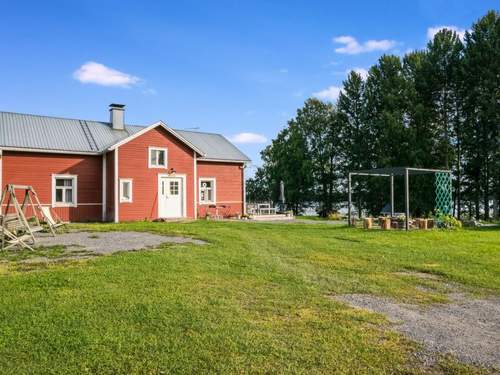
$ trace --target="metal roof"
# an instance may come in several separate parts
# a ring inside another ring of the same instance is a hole
[[[209,133],[181,130],[174,130],[187,140],[195,145],[199,148],[204,151],[205,155],[202,159],[237,161],[249,161],[251,160],[221,134]]]
[[[125,125],[125,130],[114,130],[108,122],[104,122],[53,117],[0,111],[0,147],[7,148],[16,148],[45,151],[50,151],[86,153],[100,153],[117,143],[124,140],[145,128],[144,126],[134,125]],[[196,147],[203,151],[206,159],[216,159],[232,161],[250,161],[247,157],[225,138],[218,134],[174,130]]]

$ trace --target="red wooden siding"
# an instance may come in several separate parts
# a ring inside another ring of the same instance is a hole
[[[224,208],[220,208],[218,212],[227,216],[243,214],[243,180],[244,176],[242,168],[243,164],[234,163],[214,162],[198,161],[197,178],[198,176],[197,189],[199,192],[199,178],[216,178],[216,206],[227,206]],[[207,205],[200,205],[198,195],[198,217],[205,217],[207,212],[214,213],[214,208],[210,209]]]
[[[158,174],[166,174],[172,167],[179,174],[186,174],[186,207],[187,211],[186,216],[190,218],[194,218],[194,210],[193,203],[194,199],[193,190],[194,158],[193,151],[178,140],[165,130],[161,128],[155,128],[119,147],[118,151],[119,165],[118,170],[119,178],[127,178],[132,179],[132,203],[119,203],[119,221],[127,221],[149,219],[156,219],[158,215],[157,199],[158,195]],[[167,168],[148,168],[149,147],[167,148]]]
[[[31,153],[4,151],[2,159],[2,184],[14,184],[31,185],[37,193],[42,205],[52,205],[52,174],[68,174],[77,175],[77,207],[60,207],[53,209],[63,220],[76,221],[94,221],[101,220],[102,207],[101,203],[102,197],[102,161],[101,156],[96,156],[38,153]]]

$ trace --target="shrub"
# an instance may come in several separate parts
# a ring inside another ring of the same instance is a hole
[[[342,219],[342,215],[337,211],[333,211],[329,213],[327,217],[329,219],[327,220],[332,220],[337,221]]]
[[[444,214],[438,211],[437,210],[435,217],[439,228],[452,229],[458,229],[462,228],[462,222],[451,215]]]

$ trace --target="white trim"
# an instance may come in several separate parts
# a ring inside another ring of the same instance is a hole
[[[194,156],[193,163],[194,164],[193,179],[194,191],[193,189],[194,213],[194,217],[196,220],[198,216],[197,193],[198,189],[197,188],[197,157],[196,152],[193,152]]]
[[[198,181],[198,186],[200,193],[201,191],[201,182],[204,181],[209,181],[213,182],[212,193],[213,191],[213,200],[209,202],[202,202],[201,199],[201,194],[199,194],[199,204],[202,205],[212,205],[217,203],[216,194],[216,178],[214,177],[199,177]]]
[[[103,204],[101,203],[80,203],[82,202],[78,203],[78,206],[99,206]],[[52,203],[40,203],[41,206],[45,206],[52,207]],[[64,208],[69,206],[57,206],[53,208]],[[5,203],[1,205],[3,206],[7,206],[7,204]]]
[[[245,171],[245,166],[243,166],[242,171],[242,176],[243,194],[243,215],[245,215],[247,214],[246,203],[246,188]]]
[[[102,157],[102,221],[106,221],[107,199],[107,155],[105,152]]]
[[[205,162],[203,161],[210,162],[231,163],[235,163],[239,164],[243,163],[244,164],[249,163],[249,160],[227,160],[223,159],[207,158],[199,158],[198,161]]]
[[[153,169],[151,168],[163,169],[167,169],[168,167],[168,149],[164,147],[150,146],[148,148],[148,168]],[[164,151],[165,154],[164,157],[165,166],[159,165],[152,165],[151,162],[151,151]]]
[[[30,148],[14,147],[4,146],[1,148],[5,151],[27,152],[44,153],[68,154],[85,155],[92,155],[96,156],[102,154],[102,152],[88,152],[82,151],[60,150],[54,150],[44,149]]]
[[[119,191],[119,195],[120,203],[133,203],[133,179],[129,178],[120,178]],[[125,183],[123,182],[128,182],[130,185],[129,191],[130,197],[129,199],[123,197],[123,190],[122,183]]]
[[[205,153],[183,137],[165,124],[161,121],[152,124],[148,126],[119,142],[109,147],[108,150],[113,150],[132,140],[153,129],[160,126],[175,137],[195,151],[200,155],[204,155]]]
[[[159,216],[160,209],[159,205],[160,199],[160,178],[178,178],[182,179],[182,215],[180,218],[187,218],[187,193],[186,174],[177,174],[159,173],[157,179],[157,203],[158,201],[157,214],[158,218],[164,218]]]
[[[114,151],[114,222],[117,223],[119,222],[119,208],[118,189],[118,168],[119,164],[118,160],[119,156],[118,152],[118,148],[117,147]]]
[[[78,188],[77,175],[69,174],[52,174],[52,208],[59,207],[78,207],[77,192]],[[72,185],[73,203],[56,202],[56,179],[73,179]]]

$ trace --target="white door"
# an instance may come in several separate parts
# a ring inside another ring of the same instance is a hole
[[[176,218],[183,217],[183,179],[179,177],[163,177],[159,176],[158,199],[158,216],[161,218]]]

